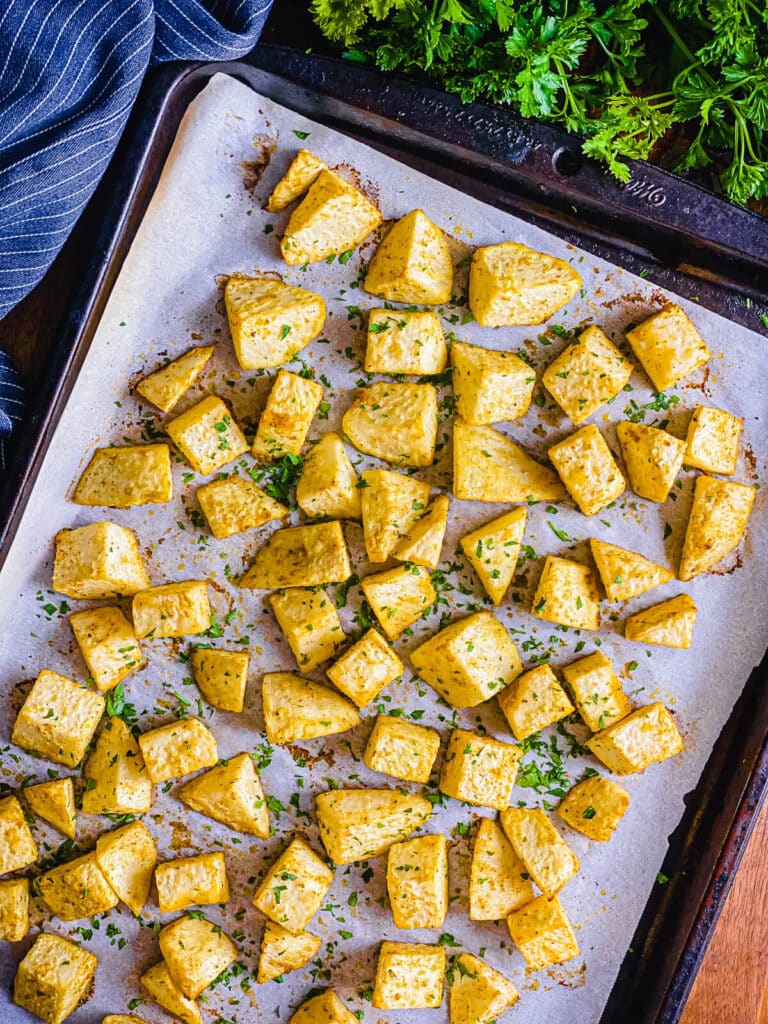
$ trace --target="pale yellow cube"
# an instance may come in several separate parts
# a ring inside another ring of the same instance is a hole
[[[402,539],[406,537],[428,505],[431,491],[430,484],[405,475],[387,470],[368,470],[362,473],[361,504],[364,539],[369,562],[383,562],[388,559]]]
[[[394,224],[378,247],[369,266],[364,285],[365,291],[389,301],[410,304],[438,304],[448,302],[452,296],[454,272],[449,248],[443,231],[419,208],[409,212]]]
[[[150,588],[134,595],[132,603],[132,615],[136,637],[152,639],[180,637],[206,632],[210,627],[212,615],[208,594],[208,581],[189,580],[181,582],[164,584]]]
[[[52,869],[39,876],[37,882],[39,893],[52,913],[62,921],[68,922],[91,917],[109,910],[117,906],[119,899],[98,865],[96,850]]]
[[[592,555],[609,601],[616,602],[628,600],[674,579],[674,573],[637,553],[592,537],[589,542]]]
[[[328,677],[338,689],[361,708],[372,701],[384,687],[402,674],[404,667],[402,662],[383,637],[374,629],[369,629],[363,636],[349,647],[327,670]]]
[[[409,627],[429,610],[437,597],[428,570],[415,564],[409,564],[363,578],[361,584],[363,592],[388,639],[395,640]]]
[[[361,494],[358,475],[346,453],[342,439],[337,433],[330,432],[323,435],[318,442],[312,446],[306,457],[302,473],[296,489],[297,504],[307,516],[359,520],[361,516]]]
[[[680,649],[689,649],[692,643],[693,631],[697,616],[697,608],[692,598],[686,594],[682,594],[630,616],[625,622],[625,635],[628,640]]]
[[[502,828],[493,819],[481,818],[474,843],[470,873],[469,892],[469,916],[472,921],[500,920],[507,917],[510,913],[533,899],[533,886],[523,864],[513,849]]]
[[[499,704],[516,739],[521,741],[544,728],[568,716],[574,711],[574,707],[550,666],[545,664],[536,667],[522,674],[508,687],[499,694]]]
[[[552,898],[579,870],[579,861],[564,839],[559,834],[542,808],[516,808],[503,810],[501,816],[502,826],[514,850],[534,884],[538,886],[547,897]]]
[[[326,989],[325,991],[308,999],[299,1008],[291,1017],[290,1024],[358,1024],[359,1018],[352,1013],[341,1001],[332,989]]]
[[[540,619],[576,629],[598,630],[600,625],[599,598],[594,574],[589,567],[572,560],[549,555],[545,560],[545,564],[534,596],[531,614]]]
[[[511,982],[480,959],[467,953],[461,953],[456,960],[456,971],[449,989],[449,1014],[450,1024],[490,1024],[506,1010],[517,1002],[519,997],[517,991]]]
[[[595,425],[586,425],[551,447],[548,454],[565,487],[584,515],[592,516],[616,500],[626,490],[626,482],[605,440]]]
[[[743,425],[743,419],[718,408],[699,405],[694,411],[688,427],[685,458],[686,465],[703,470],[708,473],[731,475],[736,472],[739,449],[739,441]]]
[[[0,799],[0,874],[5,874],[22,869],[34,863],[38,857],[38,849],[25,818],[23,809],[15,795]]]
[[[289,509],[268,495],[252,480],[233,475],[223,479],[217,479],[198,488],[196,495],[213,536],[217,539],[223,539],[250,529],[256,529],[270,522],[288,517]]]
[[[49,933],[40,933],[19,964],[14,980],[13,993],[13,1002],[48,1024],[60,1024],[75,1011],[78,1006],[89,998],[98,961],[96,956],[67,939]]]
[[[630,797],[625,787],[603,776],[591,776],[573,786],[557,808],[558,815],[570,826],[592,840],[604,842],[610,840],[618,825],[629,806]]]
[[[389,848],[387,866],[387,888],[395,927],[406,930],[420,928],[440,928],[443,923],[449,906],[448,875],[448,845],[444,835],[428,835],[396,843]]]
[[[609,770],[620,776],[642,771],[651,764],[663,761],[679,753],[683,748],[683,742],[671,714],[660,701],[641,708],[594,735],[587,743],[588,748]]]
[[[398,541],[392,555],[399,560],[434,570],[439,566],[447,523],[450,502],[446,495],[441,494],[420,514],[420,518],[410,527],[408,533]]]
[[[0,880],[0,941],[18,942],[24,939],[29,929],[29,881],[25,878]]]
[[[453,442],[453,493],[456,499],[489,502],[533,502],[542,500],[555,501],[565,496],[565,490],[556,472],[549,467],[540,464],[521,448],[497,430],[488,426],[472,426],[458,419],[454,421]]]
[[[745,531],[757,492],[753,487],[729,481],[725,481],[702,475],[697,478],[694,489],[694,498],[686,530],[678,577],[685,582],[699,574],[708,572],[740,543]]]
[[[224,854],[219,852],[180,858],[158,864],[155,868],[155,879],[158,895],[158,905],[161,913],[167,913],[184,909],[189,906],[228,903],[230,893]]]
[[[601,329],[591,325],[582,331],[574,343],[568,345],[564,350],[544,371],[542,382],[563,411],[578,426],[598,409],[617,395],[630,379],[633,367],[628,358],[615,346]]]
[[[521,747],[499,741],[487,736],[457,728],[451,732],[440,775],[439,789],[448,796],[476,806],[484,806],[502,810],[508,807],[517,774],[518,765],[523,753]]]
[[[291,743],[344,732],[359,725],[360,719],[357,707],[340,694],[326,686],[290,672],[276,672],[264,674],[262,686],[263,713],[267,737],[270,743]]]
[[[96,840],[96,858],[99,868],[112,889],[136,917],[140,916],[148,899],[153,873],[157,859],[157,851],[154,839],[141,821],[134,821],[107,833],[102,833]]]
[[[368,768],[402,780],[427,784],[440,746],[440,735],[436,730],[407,721],[401,718],[382,714],[377,717],[363,754],[363,760]]]
[[[195,999],[225,970],[237,959],[237,948],[230,938],[222,929],[203,918],[184,916],[163,927],[159,934],[159,946],[171,978],[187,999]]]
[[[396,790],[360,789],[340,789],[319,793],[316,799],[317,820],[321,839],[330,858],[337,866],[373,858],[387,851],[393,843],[403,840],[427,821],[432,814],[432,804],[425,797]]]
[[[303,967],[317,955],[322,945],[322,940],[306,931],[295,934],[268,919],[265,926],[260,949],[256,981],[260,984],[273,980],[282,979],[285,974]]]
[[[549,966],[566,962],[578,956],[580,952],[572,924],[562,904],[557,896],[550,899],[542,895],[510,914],[507,920],[511,938],[524,958],[528,969],[539,970]]]
[[[96,450],[80,478],[73,495],[74,503],[86,506],[104,506],[121,509],[148,504],[170,502],[173,497],[173,483],[171,471],[170,450],[167,444],[150,444],[152,445],[101,448]]]
[[[150,586],[150,581],[145,568],[134,531],[109,522],[100,522],[77,528],[61,530],[56,535],[52,589],[74,599],[104,599],[132,595]]]
[[[269,197],[266,208],[269,212],[277,212],[283,209],[300,196],[305,193],[320,173],[327,165],[310,151],[302,148],[296,154],[283,177],[278,181]]]
[[[210,395],[166,424],[167,433],[194,470],[202,475],[209,475],[248,451],[247,441],[226,404],[216,396]]]
[[[105,699],[101,694],[90,691],[72,680],[48,670],[41,670],[16,717],[11,736],[12,742],[26,750],[60,764],[74,767],[80,764],[92,739],[105,708]]]
[[[516,572],[527,520],[526,508],[520,507],[500,517],[465,535],[460,541],[461,549],[475,570],[486,592],[496,606],[500,604]]]
[[[685,459],[686,447],[685,443],[664,430],[628,421],[623,421],[617,424],[616,430],[631,489],[639,496],[661,504],[666,500]]]
[[[170,1014],[186,1024],[201,1024],[202,1019],[197,1004],[185,996],[172,979],[165,961],[161,960],[142,974],[139,979],[142,986],[156,1003]]]
[[[323,386],[319,383],[282,369],[278,373],[260,418],[251,453],[257,458],[272,460],[279,459],[286,455],[300,455],[308,432],[323,396]]]
[[[141,379],[134,389],[144,398],[164,412],[170,412],[195,381],[214,353],[214,346],[194,347]]]
[[[192,717],[175,721],[141,734],[137,740],[151,781],[156,784],[212,766],[219,760],[216,739],[209,729],[197,718]]]
[[[381,945],[378,957],[372,1001],[372,1006],[377,1009],[423,1009],[441,1007],[443,999],[443,984],[446,960],[445,948],[441,946],[384,941]]]
[[[627,332],[626,337],[636,357],[658,391],[662,392],[693,372],[709,360],[710,352],[693,323],[681,307],[673,303],[666,303],[660,311]]]
[[[340,521],[278,529],[258,551],[250,568],[238,582],[241,587],[255,589],[279,589],[291,587],[307,587],[344,582],[352,575],[352,569]]]
[[[470,425],[489,424],[500,421],[510,421],[522,418],[529,408],[536,380],[536,371],[515,353],[488,349],[454,340],[451,351],[453,369],[453,389],[458,415]]]
[[[73,778],[61,778],[25,787],[24,794],[32,813],[53,825],[56,829],[69,838],[75,839],[76,829],[76,811]]]
[[[596,732],[620,720],[630,713],[631,705],[614,670],[609,658],[603,652],[596,652],[566,666],[561,670],[571,692],[578,712],[590,730]]]
[[[101,1024],[149,1024],[144,1019],[132,1014],[108,1014],[102,1019]]]
[[[359,390],[352,404],[342,418],[342,428],[347,438],[358,450],[398,466],[422,467],[431,465],[434,460],[438,420],[437,392],[432,384],[377,382]]]
[[[144,814],[151,808],[152,782],[146,768],[139,746],[130,729],[123,720],[117,717],[110,717],[105,722],[98,736],[93,750],[84,764],[85,786],[82,797],[82,811],[87,814]]]
[[[369,315],[366,352],[364,369],[367,373],[432,375],[440,373],[445,369],[447,361],[447,349],[444,334],[439,317],[434,313],[415,310],[372,309]]]
[[[463,618],[447,626],[411,652],[411,662],[418,675],[457,709],[474,707],[496,695],[522,672],[522,665],[515,645],[506,629],[490,612],[478,612]]]
[[[477,323],[484,327],[535,325],[542,323],[573,299],[582,285],[581,277],[569,263],[561,259],[532,249],[522,243],[507,242],[499,244],[479,247],[473,254],[469,282],[469,306]]]
[[[334,873],[303,839],[295,837],[283,852],[267,874],[254,895],[253,905],[273,921],[293,934],[301,933],[321,906],[332,883]]]
[[[194,810],[226,825],[235,830],[265,838],[270,835],[269,812],[257,770],[253,758],[248,754],[244,753],[232,757],[184,784],[178,794],[181,801]]]
[[[250,656],[248,652],[198,647],[192,652],[190,663],[193,676],[205,700],[214,707],[226,711],[241,713],[244,708]]]
[[[103,692],[111,690],[135,669],[143,664],[143,657],[133,627],[119,607],[103,606],[71,614],[69,622],[84,660],[97,689]]]
[[[288,588],[270,596],[270,603],[278,623],[301,670],[310,671],[334,656],[346,639],[335,605],[324,590],[307,588]]]

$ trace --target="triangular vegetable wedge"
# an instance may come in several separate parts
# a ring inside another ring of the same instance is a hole
[[[74,839],[76,832],[76,811],[72,778],[63,778],[26,787],[23,792],[34,815],[44,819],[66,836]]]
[[[278,924],[267,920],[262,940],[258,965],[257,982],[261,984],[280,977],[285,973],[302,968],[316,955],[322,944],[322,940],[306,931],[293,934]]]
[[[526,509],[522,506],[492,521],[464,536],[459,543],[463,552],[474,568],[484,588],[495,604],[500,604],[515,574],[521,548],[527,517]]]
[[[400,473],[386,470],[369,470],[362,473],[362,519],[365,544],[369,560],[373,562],[384,562],[388,559],[401,538],[407,535],[428,503],[431,488],[429,484]]]
[[[394,557],[405,562],[410,562],[435,570],[439,564],[446,527],[450,500],[444,495],[439,495],[410,529],[407,535],[400,540],[393,551]]]
[[[386,300],[412,304],[438,304],[451,300],[454,273],[450,252],[444,233],[419,209],[411,211],[394,224],[379,246],[370,264],[364,285],[366,291]]]
[[[665,584],[674,578],[673,572],[635,552],[591,537],[589,542],[591,551],[608,598],[612,602],[628,600],[658,586]]]
[[[454,423],[453,492],[457,499],[491,502],[517,502],[561,499],[565,496],[565,491],[555,471],[540,464],[500,432],[489,426],[472,426],[458,420]]]
[[[491,1024],[507,1009],[516,1003],[519,997],[518,992],[510,981],[479,958],[463,952],[457,959],[452,983],[449,990],[449,1024]]]
[[[296,154],[284,176],[278,181],[269,197],[266,208],[270,212],[277,212],[283,209],[300,196],[306,192],[322,171],[326,168],[326,164],[311,152],[302,148]]]
[[[289,743],[344,732],[360,724],[360,717],[357,707],[334,690],[290,672],[265,673],[262,685],[263,711],[267,736],[270,743]]]
[[[639,496],[658,503],[666,501],[675,479],[682,466],[686,450],[686,444],[664,430],[638,423],[624,421],[617,423],[616,430],[631,489]]]
[[[426,822],[432,813],[432,805],[425,797],[403,793],[397,790],[379,789],[334,789],[320,794],[316,798],[317,818],[321,838],[331,860],[338,865],[369,859],[386,851],[395,843],[405,838]]]
[[[697,615],[697,608],[692,598],[685,593],[651,607],[628,618],[625,625],[625,635],[628,640],[649,644],[686,649],[691,647],[693,630]]]
[[[192,348],[176,359],[146,376],[136,386],[136,391],[158,408],[169,413],[194,382],[213,354],[214,346]]]
[[[141,821],[134,822],[98,837],[96,844],[96,860],[101,871],[114,892],[129,908],[136,917],[140,915],[148,897],[153,873],[157,858],[157,851],[154,840]]]
[[[222,823],[235,830],[267,839],[270,832],[268,808],[254,761],[249,754],[243,753],[235,756],[190,780],[181,789],[178,795],[185,804],[194,810]]]
[[[679,571],[680,579],[686,581],[701,573],[707,572],[739,544],[744,534],[757,492],[754,487],[701,475],[697,478],[694,490],[694,497],[685,536]]]

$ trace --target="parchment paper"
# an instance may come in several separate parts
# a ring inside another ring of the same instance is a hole
[[[46,780],[48,765],[9,746],[10,726],[19,704],[18,685],[46,667],[84,681],[87,674],[66,622],[67,606],[84,606],[50,593],[53,538],[58,529],[106,519],[136,528],[154,582],[207,576],[224,646],[248,637],[252,656],[246,712],[239,716],[202,708],[225,757],[264,743],[259,680],[264,671],[296,668],[292,656],[279,637],[263,592],[239,591],[231,582],[275,525],[218,542],[201,525],[188,465],[174,465],[176,497],[171,505],[124,511],[79,508],[66,498],[95,447],[161,433],[165,419],[129,394],[129,382],[195,343],[217,343],[216,356],[175,414],[213,389],[231,403],[239,421],[253,429],[274,374],[240,373],[233,357],[217,281],[230,271],[276,271],[287,281],[321,291],[329,303],[328,328],[299,358],[327,385],[328,417],[314,422],[310,437],[337,427],[362,372],[364,312],[379,303],[356,285],[373,248],[371,241],[347,263],[287,269],[277,247],[288,214],[266,215],[262,203],[301,145],[353,176],[393,220],[418,204],[451,236],[458,260],[473,246],[513,239],[570,259],[584,277],[584,293],[552,321],[568,328],[593,320],[620,342],[623,328],[658,309],[664,298],[653,286],[265,99],[230,78],[218,75],[191,105],[62,418],[0,581],[0,654],[2,781],[15,788],[24,777]],[[338,868],[328,900],[309,927],[325,943],[316,964],[261,987],[254,980],[263,921],[250,904],[258,880],[296,828],[320,849],[313,821],[313,795],[333,782],[396,787],[395,780],[369,772],[359,760],[377,708],[366,708],[362,725],[345,736],[276,749],[262,776],[266,791],[287,809],[272,815],[277,832],[267,843],[239,835],[190,811],[159,786],[146,822],[164,857],[221,849],[226,855],[233,896],[226,908],[204,908],[238,943],[243,973],[206,995],[205,1021],[285,1020],[312,989],[332,983],[346,1003],[368,1021],[446,1022],[448,1008],[386,1014],[368,1003],[379,940],[445,942],[481,955],[513,980],[522,995],[509,1020],[596,1024],[662,861],[670,833],[744,682],[766,646],[764,596],[768,589],[768,537],[764,492],[760,490],[746,540],[721,571],[685,585],[675,581],[624,606],[602,605],[604,624],[598,634],[562,632],[526,612],[542,562],[528,561],[497,615],[515,634],[526,664],[549,650],[555,667],[598,649],[610,656],[636,704],[662,698],[674,712],[687,746],[682,756],[626,781],[633,801],[612,842],[593,844],[557,821],[583,866],[560,896],[576,926],[582,956],[559,968],[528,975],[504,925],[469,923],[466,890],[472,839],[454,828],[490,811],[439,802],[427,830],[451,837],[451,908],[442,931],[397,932],[385,902],[385,857],[364,868]],[[767,348],[765,339],[719,317],[685,296],[680,299],[714,352],[707,370],[675,389],[680,404],[645,417],[683,437],[690,411],[703,401],[746,418],[737,480],[753,484],[765,479]],[[0,1020],[12,1024],[30,1019],[9,1001],[15,966],[40,926],[83,942],[101,958],[93,997],[71,1020],[91,1024],[143,997],[137,975],[159,957],[155,928],[162,920],[153,894],[140,923],[123,908],[94,923],[49,921],[38,902],[27,942],[0,946]],[[670,501],[660,507],[626,493],[617,506],[588,521],[569,502],[531,507],[525,541],[541,556],[551,552],[585,557],[585,539],[595,535],[676,567],[695,473],[684,471]],[[171,720],[179,709],[196,714],[198,693],[180,656],[190,643],[143,642],[149,666],[127,678],[125,688],[144,729]],[[440,614],[459,615],[484,598],[478,580],[455,548],[460,536],[508,507],[452,501],[442,567],[450,586],[437,613],[396,646],[404,654],[437,628]],[[672,651],[629,643],[620,635],[625,615],[687,590],[700,608],[692,651]],[[409,670],[375,702],[382,709],[423,709],[422,723],[447,734],[454,722],[512,740],[495,702],[456,715],[422,685],[420,694]],[[446,331],[490,347],[525,351],[541,369],[566,343],[559,335],[532,328],[484,330],[467,321],[462,306],[441,309]],[[548,400],[502,431],[540,454],[572,428]],[[636,371],[629,391],[592,417],[618,451],[612,427],[633,399],[640,407],[654,398],[645,377]],[[110,821],[80,815],[77,841],[85,851]],[[444,444],[437,465],[417,475],[449,488],[450,443]],[[359,524],[345,526],[358,576],[368,572]],[[244,185],[266,143],[278,148],[252,193]],[[543,737],[555,736],[571,781],[581,776],[585,762],[567,755],[568,740],[549,729]],[[44,855],[63,838],[38,820],[33,827]],[[360,603],[359,587],[352,587],[341,619],[351,633]],[[516,787],[513,800],[554,805],[557,799]],[[450,391],[444,388],[440,440],[450,437]],[[168,1018],[148,1000],[135,1011],[154,1023]],[[558,538],[547,523],[578,541],[574,547]],[[568,722],[567,730],[583,740],[584,728]],[[361,467],[375,464],[349,450]]]

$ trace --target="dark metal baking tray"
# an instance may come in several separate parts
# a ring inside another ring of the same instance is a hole
[[[13,458],[0,485],[0,568],[8,551],[57,422],[85,356],[113,284],[144,213],[185,110],[215,72],[230,73],[276,101],[349,134],[421,170],[650,279],[757,330],[768,307],[768,222],[660,169],[641,163],[633,164],[631,181],[624,187],[579,155],[577,141],[554,127],[530,124],[508,111],[479,104],[461,105],[455,97],[368,69],[275,46],[259,46],[246,60],[222,64],[179,64],[160,68],[147,79],[116,156],[92,204],[90,222],[100,225],[90,247],[93,257],[82,273],[82,288],[69,312]],[[750,677],[695,789],[687,795],[685,816],[671,836],[663,871],[670,881],[653,889],[600,1022],[587,1024],[673,1024],[677,1022],[768,787],[768,704],[762,696],[768,670],[768,656]]]

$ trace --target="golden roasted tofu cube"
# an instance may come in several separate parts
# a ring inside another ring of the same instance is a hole
[[[152,639],[180,637],[206,632],[211,626],[211,609],[209,601],[207,581],[191,580],[154,586],[133,596],[132,615],[136,637]]]
[[[579,860],[557,831],[544,811],[538,808],[509,808],[502,811],[501,818],[502,826],[515,852],[531,879],[548,898],[552,898],[579,871]]]
[[[486,592],[495,605],[499,605],[504,597],[516,571],[527,520],[526,508],[520,507],[500,517],[465,535],[460,541],[461,549],[475,570]]]
[[[615,346],[601,329],[595,326],[588,326],[544,371],[542,382],[566,415],[578,426],[603,405],[615,397],[629,381],[633,367],[625,355]]]
[[[370,562],[384,562],[391,556],[399,542],[406,537],[428,505],[431,489],[429,484],[406,475],[386,470],[370,470],[363,472],[361,482],[362,521],[367,554]]]
[[[743,419],[718,408],[699,405],[694,411],[688,428],[684,461],[686,465],[711,473],[730,475],[736,473],[740,437],[743,426]]]
[[[666,501],[673,484],[684,462],[686,447],[685,443],[664,430],[628,421],[623,421],[617,424],[616,430],[631,489],[641,497],[660,503]]]
[[[96,851],[87,854],[52,869],[39,876],[37,883],[40,894],[52,913],[62,921],[68,922],[91,917],[114,908],[118,903],[118,896],[107,881],[98,865]]]
[[[591,537],[589,542],[592,555],[596,565],[608,599],[613,602],[628,600],[674,579],[674,573],[635,552]]]
[[[630,616],[625,622],[625,635],[628,640],[676,648],[687,649],[691,646],[694,627],[697,615],[697,608],[692,598],[686,594],[682,594]]]
[[[693,323],[681,307],[673,303],[667,303],[660,311],[627,332],[626,337],[636,357],[658,391],[662,392],[693,372],[709,360],[710,352]]]
[[[436,730],[415,724],[383,713],[377,717],[363,754],[363,760],[368,768],[402,780],[427,784],[440,746],[440,735]]]
[[[489,612],[479,612],[463,618],[447,626],[411,652],[411,662],[417,674],[453,706],[459,709],[476,706],[496,695],[522,672],[522,665],[515,645],[504,626]]]
[[[477,248],[472,257],[469,281],[469,306],[477,323],[484,327],[535,325],[541,324],[574,298],[582,286],[582,278],[567,261],[534,250],[521,243],[506,242]]]
[[[85,786],[82,797],[82,811],[88,814],[144,814],[151,808],[152,784],[137,742],[126,723],[118,717],[109,717],[98,735],[94,748],[84,765]]]
[[[548,454],[563,483],[582,513],[587,516],[592,516],[616,500],[626,490],[626,482],[605,440],[595,425],[586,425],[550,448]]]
[[[317,955],[322,945],[321,939],[305,931],[294,935],[286,929],[270,920],[267,920],[262,939],[258,963],[257,982],[261,984],[277,979],[282,979],[283,975],[303,967]]]
[[[519,997],[516,989],[503,975],[493,969],[482,960],[467,953],[463,953],[456,959],[457,977],[455,973],[449,991],[449,1016],[450,1024],[490,1024],[506,1010],[517,1002]]]
[[[521,741],[544,728],[570,715],[575,709],[568,696],[549,665],[541,665],[522,674],[508,687],[500,693],[498,698],[501,709],[516,739]]]
[[[323,435],[316,445],[312,447],[305,460],[302,474],[296,489],[297,502],[302,511],[310,517],[325,517],[360,520],[361,516],[361,498],[358,475],[346,453],[342,439],[337,433],[330,432]]]
[[[81,527],[59,531],[55,538],[55,555],[52,586],[55,591],[76,599],[104,599],[132,595],[151,586],[141,555],[136,535],[133,531],[109,522],[100,522]]]
[[[490,502],[532,502],[544,500],[555,501],[565,496],[565,490],[556,473],[550,468],[542,465],[497,430],[487,426],[471,426],[458,419],[454,422],[453,441],[453,494],[457,499]]]
[[[578,712],[590,730],[596,732],[628,715],[632,708],[608,657],[600,651],[595,653],[562,668],[563,675],[571,691]]]
[[[439,788],[445,794],[461,801],[477,806],[486,806],[501,810],[508,807],[522,751],[519,747],[462,729],[454,729],[450,735],[440,775]]]
[[[599,596],[594,575],[589,567],[568,559],[548,555],[533,601],[531,614],[542,620],[578,629],[596,630],[600,627]]]
[[[137,738],[150,780],[156,784],[215,765],[219,761],[216,739],[209,729],[199,719],[193,717],[172,722],[144,733]]]
[[[289,265],[299,265],[324,260],[333,255],[341,255],[358,247],[381,222],[381,214],[375,205],[358,189],[327,168],[323,168],[310,186],[303,200],[290,216],[280,247],[285,262]]]
[[[25,787],[24,794],[33,814],[49,823],[67,837],[74,839],[76,834],[76,811],[73,780],[69,778],[63,778]]]
[[[236,651],[198,647],[192,653],[190,661],[193,676],[205,700],[214,707],[224,711],[243,712],[250,656],[247,651]]]
[[[511,937],[525,960],[528,968],[534,970],[565,962],[579,955],[579,947],[569,918],[557,895],[550,900],[546,895],[540,895],[529,903],[510,914],[507,921]]]
[[[441,927],[447,913],[449,901],[448,880],[448,847],[445,835],[428,835],[396,843],[389,848],[387,866],[387,888],[395,926],[400,929],[433,928]]]
[[[317,818],[320,836],[330,859],[338,866],[372,858],[386,852],[393,843],[400,841],[422,826],[431,817],[432,805],[425,797],[396,790],[356,789],[340,789],[319,793],[316,799]]]
[[[372,1001],[372,1006],[377,1009],[416,1009],[441,1007],[443,999],[443,984],[446,962],[445,948],[441,946],[383,941],[379,951]]]
[[[744,534],[756,494],[755,488],[729,481],[723,481],[707,476],[699,476],[695,482],[693,502],[687,526],[679,570],[679,578],[685,582],[697,575],[709,571],[739,544]]]
[[[22,869],[35,862],[38,857],[38,850],[31,832],[27,824],[21,804],[14,795],[0,799],[0,874],[5,874]]]
[[[170,412],[195,381],[214,353],[214,346],[200,346],[191,349],[141,379],[135,389],[141,396],[164,412]]]
[[[48,1024],[60,1024],[75,1011],[80,1004],[89,998],[98,961],[96,956],[67,939],[49,933],[41,933],[19,964],[14,981],[13,1002]]]
[[[225,479],[215,480],[198,488],[196,495],[213,536],[217,539],[223,539],[249,529],[254,529],[289,515],[289,509],[268,495],[252,480],[233,475]]]
[[[299,455],[305,442],[307,434],[323,396],[323,385],[282,369],[278,373],[260,418],[251,453],[257,458],[275,460],[287,455]]]
[[[69,622],[84,660],[97,689],[102,692],[111,690],[136,668],[142,665],[143,659],[133,627],[119,607],[103,606],[71,614]]]
[[[134,821],[111,832],[101,834],[97,839],[95,852],[98,865],[109,885],[136,917],[140,915],[148,899],[153,872],[157,859],[157,850],[153,838],[141,821]]]
[[[327,165],[310,151],[302,148],[297,152],[284,176],[277,183],[267,202],[266,209],[270,212],[278,212],[305,193]]]
[[[201,1016],[197,1005],[193,1000],[186,998],[172,979],[165,960],[161,960],[142,974],[139,979],[142,986],[156,1003],[170,1014],[186,1024],[201,1024]]]
[[[438,304],[448,302],[452,296],[454,271],[449,248],[443,231],[419,208],[409,212],[393,225],[378,247],[369,266],[364,286],[366,292],[389,301],[410,304]]]
[[[437,594],[432,584],[430,574],[425,568],[410,564],[365,577],[361,582],[362,590],[383,630],[389,639],[394,640],[428,610],[437,598]]]
[[[533,899],[533,886],[523,864],[517,856],[499,824],[488,818],[481,818],[474,844],[471,864],[469,890],[470,919],[474,921],[499,920],[507,917],[513,911]]]
[[[375,629],[371,628],[358,640],[349,647],[327,671],[328,677],[339,690],[353,701],[359,708],[371,702],[385,686],[402,674],[404,667],[401,660],[384,639]]]
[[[312,997],[303,1003],[290,1019],[290,1024],[358,1024],[359,1019],[344,1005],[332,989],[326,989],[325,991]]]
[[[155,868],[155,881],[158,893],[158,905],[161,913],[167,913],[184,909],[189,906],[223,903],[229,902],[230,893],[224,855],[221,851],[208,854],[179,858],[158,864]]]
[[[360,451],[396,465],[417,467],[430,466],[434,460],[438,418],[437,392],[432,384],[378,382],[359,390],[356,398],[342,418],[342,428],[349,441]]]
[[[489,424],[500,421],[511,421],[523,417],[529,408],[536,379],[536,373],[523,359],[511,352],[492,350],[456,341],[452,343],[451,356],[453,367],[453,389],[458,416],[471,425]]]
[[[184,784],[178,794],[181,801],[194,810],[222,823],[235,830],[265,838],[270,835],[269,812],[257,770],[252,757],[244,753],[232,757]]]
[[[167,433],[194,470],[202,475],[209,475],[248,451],[248,444],[239,426],[234,420],[229,409],[221,399],[210,395],[166,424]]]
[[[274,594],[270,597],[270,603],[278,623],[301,670],[310,671],[334,656],[346,640],[335,605],[324,590],[308,588],[290,588]]]
[[[54,762],[72,767],[79,765],[94,734],[105,709],[105,699],[101,694],[90,691],[72,680],[48,670],[42,670],[38,675],[17,716],[11,735],[12,742],[27,750]]]
[[[322,296],[306,289],[286,284],[274,278],[260,277],[253,278],[242,274],[235,274],[229,277],[224,290],[225,308],[236,357],[243,370],[278,367],[292,359],[322,331],[326,317],[326,306]]]
[[[24,939],[29,929],[29,883],[26,878],[0,879],[0,941],[17,942]]]
[[[160,950],[167,965],[170,976],[180,991],[189,999],[195,999],[225,970],[237,959],[237,947],[227,934],[218,926],[201,917],[184,916],[163,927],[159,934]]]
[[[647,706],[639,708],[618,722],[609,726],[591,737],[587,744],[591,752],[611,771],[620,776],[642,771],[651,764],[663,761],[679,753],[683,748],[683,742],[671,714],[660,701]]]
[[[270,919],[293,934],[301,933],[321,906],[332,884],[334,873],[303,839],[294,838],[269,871],[257,890],[252,902],[254,906]]]
[[[262,684],[263,712],[267,737],[270,743],[290,743],[344,732],[360,724],[360,716],[356,706],[335,691],[323,685],[289,672],[265,673]]]
[[[417,374],[432,375],[441,373],[447,365],[447,348],[441,322],[435,313],[416,310],[372,309],[369,315],[365,367],[366,373],[397,374]]]
[[[73,495],[74,503],[86,506],[106,506],[120,509],[149,504],[170,502],[174,496],[169,447],[165,444],[101,448],[95,451],[88,465],[81,476]]]
[[[303,526],[282,528],[276,531],[258,551],[250,568],[238,582],[241,587],[253,589],[279,589],[293,587],[309,587],[344,582],[351,576],[352,571],[341,523],[336,520],[328,522]]]
[[[419,519],[411,526],[406,536],[402,537],[394,548],[393,555],[397,560],[416,564],[433,570],[437,569],[440,559],[447,522],[449,507],[449,497],[441,494],[426,508]]]
[[[604,842],[610,840],[621,819],[629,806],[630,798],[628,791],[621,785],[603,776],[593,776],[583,780],[572,787],[557,808],[557,813],[570,826],[592,840]]]

